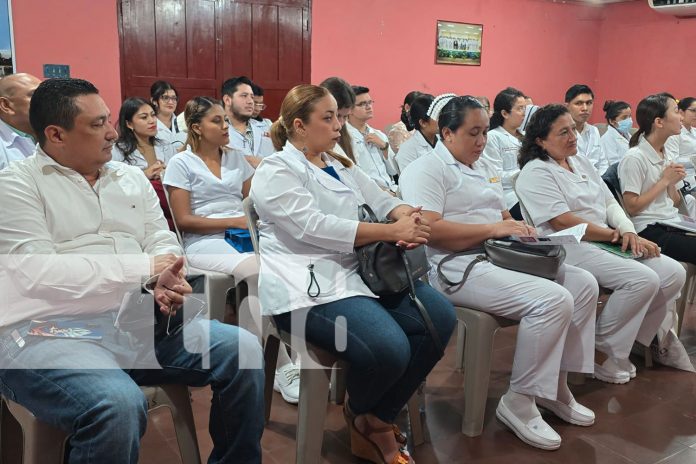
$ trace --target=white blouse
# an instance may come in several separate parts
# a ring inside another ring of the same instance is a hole
[[[242,204],[243,197],[242,192],[243,183],[254,174],[254,170],[247,162],[242,152],[232,149],[226,149],[223,153],[221,163],[221,179],[214,175],[200,157],[188,149],[174,156],[170,161],[165,172],[163,185],[176,187],[190,192],[191,211],[193,215],[209,218],[234,218],[244,216]],[[224,232],[205,235],[183,232],[184,249],[205,238],[224,238]]]

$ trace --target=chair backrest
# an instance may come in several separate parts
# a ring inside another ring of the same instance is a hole
[[[619,161],[609,166],[605,172],[602,176],[602,178],[610,191],[614,197],[623,209],[626,211],[623,198],[621,191],[620,182],[618,175],[618,169]]]
[[[259,217],[255,209],[253,201],[249,195],[248,197],[243,200],[243,207],[247,221],[248,228],[253,247],[256,255],[259,255],[258,227]]]
[[[169,195],[169,191],[167,186],[163,184],[163,188],[167,201],[167,203],[175,230],[176,235],[179,242],[183,248],[183,243],[182,235],[179,229],[172,209]]]
[[[533,222],[531,216],[526,209],[521,199],[517,193],[516,188],[516,182],[520,173],[519,171],[513,175],[512,180],[513,190],[518,198],[518,202],[520,207],[520,211],[525,222],[534,227],[536,227]]]

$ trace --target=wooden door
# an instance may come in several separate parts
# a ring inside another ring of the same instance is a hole
[[[177,111],[182,111],[186,101],[197,94],[220,98],[220,88],[224,80],[233,76],[246,75],[263,88],[268,108],[263,115],[275,120],[282,99],[288,90],[297,84],[310,82],[311,3],[307,0],[119,0],[119,30],[121,42],[121,63],[122,95],[124,99],[131,96],[149,97],[149,87],[155,80],[162,79],[170,82],[179,90],[180,100]]]

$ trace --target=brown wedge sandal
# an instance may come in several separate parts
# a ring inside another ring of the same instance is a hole
[[[392,426],[396,440],[399,444],[401,449],[406,450],[408,440],[406,433],[405,435],[395,423]],[[349,408],[346,401],[344,404],[343,411],[344,418],[349,429],[351,429],[352,425],[355,415]]]
[[[383,433],[393,431],[393,426],[386,426],[382,428],[375,428],[365,422],[366,429],[366,434],[360,432],[355,424],[355,417],[350,425],[351,441],[351,451],[354,456],[371,462],[375,464],[412,464],[413,462],[408,452],[402,449],[398,452],[390,462],[387,462],[381,450],[377,444],[367,437],[374,433]]]

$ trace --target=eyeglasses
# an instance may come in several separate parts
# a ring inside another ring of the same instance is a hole
[[[356,104],[355,106],[360,107],[370,107],[374,105],[375,101],[373,100],[367,100],[369,101],[364,101]]]
[[[267,108],[267,105],[263,103],[255,103],[254,107],[260,110],[263,110]]]
[[[165,102],[176,102],[178,101],[178,97],[176,96],[161,96],[160,99],[161,100]]]

